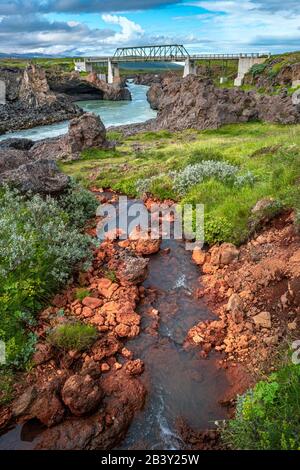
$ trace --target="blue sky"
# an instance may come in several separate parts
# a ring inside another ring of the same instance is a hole
[[[300,0],[224,0],[87,0],[0,0],[0,52],[9,53],[29,53],[59,55],[96,55],[113,53],[116,47],[135,45],[178,43],[184,44],[191,53],[200,52],[208,53],[237,52],[277,52],[300,50]]]

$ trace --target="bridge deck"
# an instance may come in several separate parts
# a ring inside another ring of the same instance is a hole
[[[100,63],[107,64],[108,60],[114,63],[137,62],[184,62],[188,58],[191,60],[238,60],[241,58],[259,58],[268,57],[268,54],[244,53],[246,54],[199,54],[184,56],[175,55],[165,56],[141,56],[137,55],[133,56],[124,56],[120,57],[112,56],[90,57],[84,57],[81,59],[75,60],[75,62],[85,61],[87,63]]]
[[[173,44],[169,45],[154,45],[138,47],[131,47],[117,48],[113,56],[88,57],[77,60],[80,61],[84,61],[87,63],[107,63],[109,60],[114,63],[139,62],[183,62],[188,58],[192,60],[228,60],[233,59],[238,60],[242,58],[252,58],[267,57],[269,54],[253,53],[227,54],[197,54],[191,55],[183,45]]]

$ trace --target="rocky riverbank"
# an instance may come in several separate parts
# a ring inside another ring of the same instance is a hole
[[[299,338],[300,330],[299,316],[300,312],[300,300],[299,296],[300,278],[299,262],[300,258],[300,237],[295,228],[293,213],[287,212],[271,221],[247,243],[238,248],[230,244],[215,246],[206,252],[201,250],[195,250],[193,256],[194,261],[201,268],[203,287],[197,292],[219,316],[219,320],[198,324],[189,331],[188,340],[200,348],[201,354],[205,357],[213,350],[225,353],[224,367],[236,362],[242,364],[254,375],[265,369],[272,368],[276,362],[276,358],[281,348],[293,338]]]
[[[67,95],[71,101],[90,100],[107,100],[114,101],[131,100],[131,95],[124,81],[110,85],[104,81],[99,79],[96,73],[93,72],[86,76],[81,76],[79,72],[59,72],[51,70],[47,70],[46,75],[50,90],[56,93]]]
[[[152,126],[156,130],[162,129],[177,130],[192,128],[201,130],[206,129],[214,129],[226,124],[259,121],[284,124],[295,124],[300,122],[300,106],[293,103],[292,98],[285,93],[276,96],[268,95],[262,95],[253,91],[246,92],[237,88],[231,89],[217,88],[211,81],[191,75],[183,79],[166,78],[159,84],[152,85],[148,93],[148,98],[152,106],[158,110],[158,116]]]
[[[78,72],[67,72],[47,71],[34,65],[29,65],[26,69],[0,68],[0,78],[6,85],[6,103],[0,106],[0,134],[15,130],[31,128],[40,125],[44,125],[71,119],[82,114],[82,110],[72,101],[93,99],[108,100],[131,100],[131,95],[124,83],[109,85],[99,79],[95,73],[82,78]]]
[[[64,191],[69,183],[69,178],[59,170],[56,161],[61,160],[65,161],[68,160],[78,159],[83,150],[89,148],[108,148],[111,146],[106,139],[106,131],[104,126],[99,117],[93,114],[86,113],[70,121],[68,134],[58,138],[47,139],[36,142],[26,139],[8,139],[0,142],[0,184],[6,184],[11,185],[23,193],[29,191],[34,193],[47,194],[58,194]]]

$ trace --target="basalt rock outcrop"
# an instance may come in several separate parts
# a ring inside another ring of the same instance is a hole
[[[255,73],[251,72],[245,75],[243,83],[246,85],[250,85],[267,90],[269,92],[275,91],[275,87],[292,87],[293,83],[295,85],[300,83],[300,67],[299,56],[297,61],[291,53],[290,57],[287,56],[283,61],[283,56],[275,57],[264,64],[261,70]]]
[[[79,158],[81,152],[88,148],[107,148],[109,145],[106,139],[106,130],[99,116],[92,113],[86,113],[81,116],[70,121],[69,126],[68,133],[58,138],[52,138],[39,141],[33,145],[29,151],[30,156],[34,159],[43,159],[47,158],[55,160],[73,160]]]
[[[131,96],[130,91],[126,88],[122,82],[109,85],[104,81],[99,79],[97,74],[93,72],[86,76],[81,76],[79,72],[61,72],[54,70],[48,70],[46,73],[48,83],[51,91],[67,95],[72,101],[83,100],[109,100],[113,101],[126,100],[131,100]]]
[[[5,184],[12,185],[17,188],[22,192],[26,192],[30,191],[34,193],[47,194],[58,194],[65,190],[69,183],[69,177],[60,171],[55,160],[66,160],[79,158],[80,152],[88,148],[105,148],[109,145],[106,140],[106,131],[104,126],[99,117],[90,113],[86,113],[81,116],[71,121],[69,127],[68,133],[64,136],[57,138],[41,140],[35,143],[27,139],[8,139],[1,142],[0,147],[0,185]]]
[[[5,81],[6,93],[6,104],[0,104],[0,134],[14,130],[34,127],[38,125],[43,125],[70,119],[81,114],[80,108],[75,105],[64,95],[57,95],[50,90],[44,70],[34,65],[30,65],[24,70],[8,68],[0,68],[0,80]]]
[[[153,130],[165,129],[178,130],[190,128],[201,129],[217,128],[225,124],[246,122],[258,120],[284,124],[294,124],[300,122],[300,106],[293,104],[292,98],[284,93],[276,96],[262,95],[252,91],[246,92],[237,88],[231,89],[223,89],[215,87],[212,81],[206,80],[199,77],[190,75],[183,79],[175,78],[165,78],[160,85],[155,84],[150,88],[148,96],[153,106],[158,108],[158,118],[150,124]]]

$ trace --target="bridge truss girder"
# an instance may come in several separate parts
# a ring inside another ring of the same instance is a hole
[[[132,47],[118,48],[113,56],[112,60],[129,58],[132,60],[133,58],[140,59],[144,61],[149,61],[162,60],[165,58],[166,61],[173,60],[183,60],[189,57],[189,54],[183,45],[159,45],[155,46],[150,46]]]

